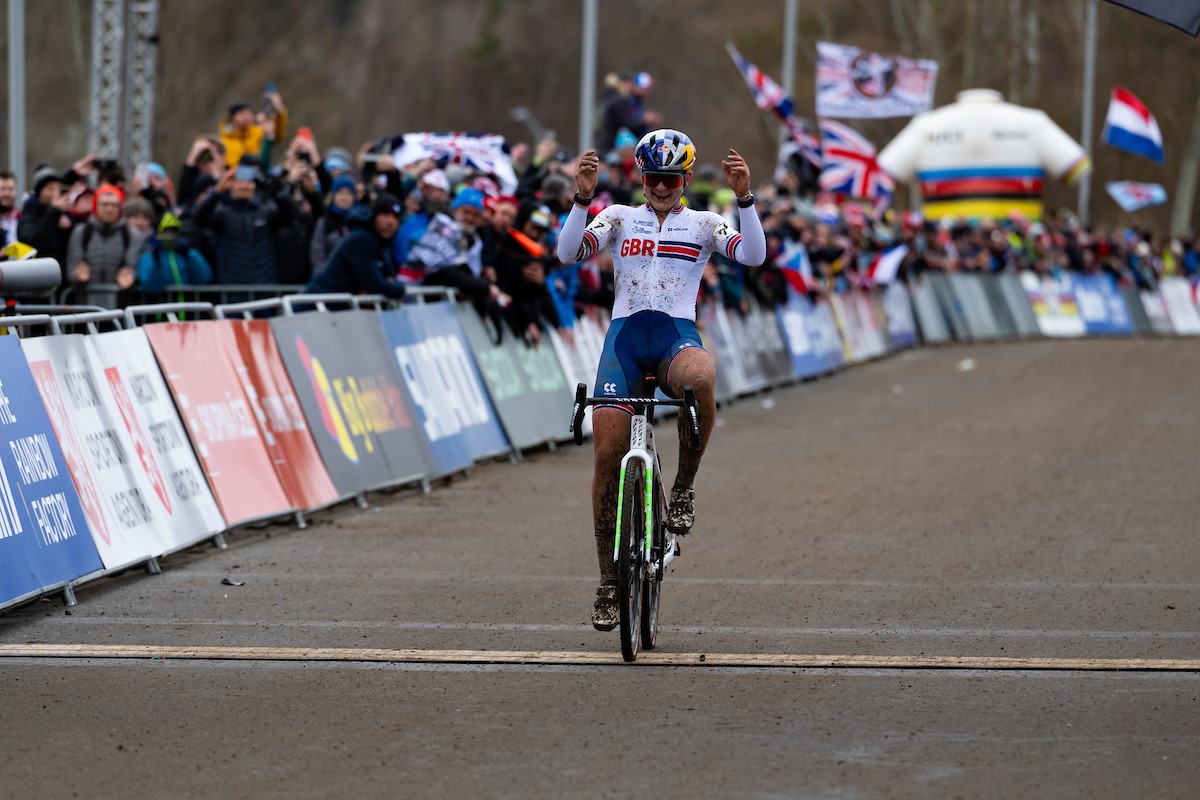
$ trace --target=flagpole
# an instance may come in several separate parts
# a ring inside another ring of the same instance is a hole
[[[1086,23],[1081,135],[1081,143],[1088,158],[1092,157],[1092,136],[1095,74],[1096,68],[1097,8],[1098,0],[1087,0]],[[1086,226],[1089,221],[1089,207],[1091,176],[1090,170],[1080,175],[1077,213],[1081,224]]]
[[[583,14],[582,33],[579,149],[581,153],[592,148],[595,104],[596,56],[597,0],[583,0]]]
[[[787,96],[791,98],[795,98],[794,85],[796,39],[797,16],[797,0],[786,0],[785,10],[783,60],[782,69],[783,87]],[[790,133],[786,125],[781,124],[778,136],[778,143],[780,147],[790,138]]]

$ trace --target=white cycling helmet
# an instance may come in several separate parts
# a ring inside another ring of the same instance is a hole
[[[691,169],[696,159],[696,148],[687,135],[675,129],[658,129],[645,134],[638,143],[635,152],[635,160],[638,168],[644,172],[685,172]]]

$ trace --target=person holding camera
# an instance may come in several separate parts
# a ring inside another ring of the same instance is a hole
[[[176,201],[179,207],[185,207],[198,198],[199,190],[196,185],[202,176],[208,176],[214,184],[220,180],[225,170],[225,159],[224,146],[217,137],[202,135],[194,139],[179,175],[176,187]]]
[[[253,107],[248,103],[240,101],[232,103],[228,109],[228,116],[220,123],[220,137],[225,149],[225,165],[230,168],[236,167],[241,161],[243,156],[256,156],[265,164],[271,164],[271,155],[274,143],[286,137],[288,114],[280,95],[272,83],[264,89],[262,109],[256,113]]]
[[[295,211],[286,193],[270,193],[265,177],[256,164],[244,163],[224,173],[215,191],[202,202],[195,212],[196,224],[214,234],[217,282],[227,284],[279,284],[280,278],[275,242],[276,233],[290,223]]]

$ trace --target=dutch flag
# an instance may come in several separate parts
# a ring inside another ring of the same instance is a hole
[[[1127,90],[1119,86],[1115,86],[1112,92],[1102,139],[1105,143],[1130,152],[1148,157],[1159,163],[1163,163],[1164,157],[1161,132],[1154,117],[1140,100]]]

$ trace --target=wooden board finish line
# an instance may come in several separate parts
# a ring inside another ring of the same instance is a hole
[[[495,664],[539,665],[609,665],[622,663],[619,652],[565,651],[442,650],[404,649],[136,645],[31,644],[0,644],[0,658],[124,659],[400,663]],[[1080,658],[997,657],[977,656],[901,656],[775,654],[679,653],[643,652],[635,663],[647,666],[700,667],[917,669],[936,670],[1024,670],[1200,672],[1200,659]]]

